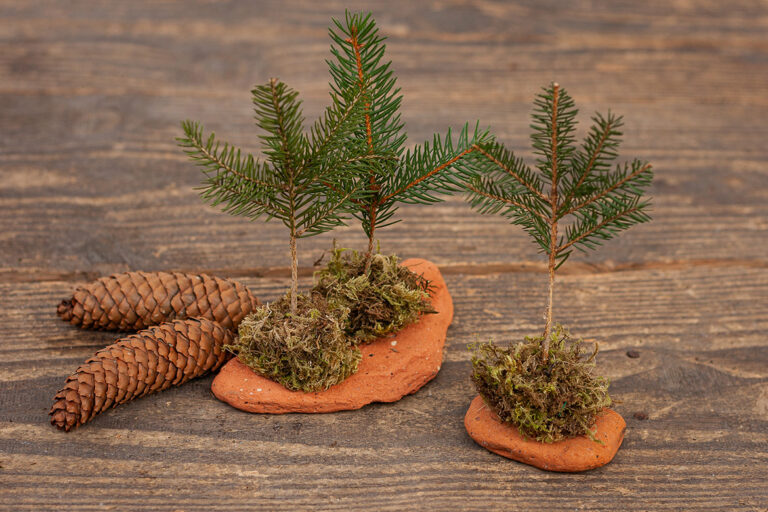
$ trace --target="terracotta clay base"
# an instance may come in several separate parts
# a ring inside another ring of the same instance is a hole
[[[607,409],[598,417],[595,425],[597,430],[595,437],[604,443],[594,442],[585,436],[581,436],[553,443],[544,443],[522,437],[516,427],[501,422],[498,417],[484,402],[479,395],[471,403],[465,417],[465,428],[474,441],[488,450],[508,458],[550,471],[565,472],[577,472],[589,470],[605,465],[613,459],[623,440],[626,424],[623,418],[613,410]]]
[[[291,391],[273,381],[256,374],[236,358],[227,363],[213,381],[212,390],[217,398],[239,409],[254,413],[322,413],[356,409],[373,402],[394,402],[406,395],[415,392],[436,376],[441,366],[446,333],[453,316],[452,299],[437,266],[423,259],[408,259],[401,264],[422,275],[431,282],[432,306],[439,313],[423,315],[418,322],[405,328],[392,337],[383,338],[360,347],[363,355],[357,372],[341,383],[321,392],[310,393]]]

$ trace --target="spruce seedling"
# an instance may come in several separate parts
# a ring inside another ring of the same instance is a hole
[[[332,42],[331,52],[335,58],[328,61],[334,91],[355,90],[366,97],[363,115],[355,129],[348,136],[351,143],[364,142],[367,156],[379,155],[379,158],[367,160],[364,165],[357,166],[356,182],[367,189],[368,195],[351,200],[357,208],[352,212],[361,222],[368,241],[364,269],[367,274],[370,269],[376,231],[398,221],[392,219],[400,203],[433,203],[441,200],[440,194],[462,191],[463,177],[462,168],[452,165],[471,150],[472,145],[488,141],[488,133],[479,131],[477,124],[470,138],[469,124],[465,124],[455,143],[450,129],[444,137],[436,133],[430,141],[405,151],[407,137],[399,111],[402,99],[390,62],[384,60],[385,45],[371,14],[354,14],[347,12],[344,21],[333,20],[334,26],[329,31]]]
[[[621,140],[622,118],[613,114],[593,116],[594,123],[580,148],[575,145],[576,109],[573,101],[564,89],[554,82],[537,96],[531,124],[534,153],[538,156],[534,170],[498,142],[480,143],[459,163],[476,171],[467,184],[471,206],[483,213],[500,214],[521,226],[548,257],[549,290],[543,334],[502,349],[489,342],[475,347],[472,378],[480,394],[501,420],[516,425],[522,434],[544,442],[552,442],[582,434],[595,438],[590,429],[600,411],[611,404],[607,380],[593,374],[597,345],[591,357],[582,359],[581,339],[571,343],[569,332],[559,325],[553,326],[553,302],[556,271],[575,249],[594,249],[627,228],[650,220],[648,213],[650,202],[642,197],[652,180],[652,164],[636,159],[613,167]]]
[[[344,20],[334,20],[330,30],[332,59],[328,61],[334,91],[355,90],[367,98],[356,128],[348,135],[350,143],[363,145],[365,154],[372,157],[356,167],[354,181],[367,194],[351,200],[355,206],[353,214],[361,223],[368,240],[365,252],[347,251],[334,248],[328,265],[316,273],[315,291],[326,297],[331,304],[341,305],[350,309],[347,331],[356,343],[367,342],[388,335],[417,320],[422,313],[431,312],[428,283],[408,269],[399,267],[399,260],[394,254],[386,256],[375,250],[375,236],[379,229],[397,222],[394,217],[400,203],[428,204],[442,200],[444,194],[462,190],[462,184],[469,177],[462,174],[464,168],[452,165],[471,150],[472,145],[490,140],[489,135],[476,127],[472,133],[466,123],[456,139],[449,130],[445,136],[435,134],[430,141],[405,150],[407,138],[399,111],[402,100],[390,62],[385,59],[385,38],[380,35],[371,14],[346,12]]]
[[[548,257],[549,290],[544,331],[542,356],[546,362],[552,326],[555,273],[575,249],[594,249],[629,227],[651,220],[647,212],[651,203],[643,198],[644,191],[651,183],[653,175],[651,164],[637,159],[611,168],[618,155],[617,151],[621,141],[623,121],[621,116],[596,114],[593,118],[594,123],[580,148],[575,145],[576,116],[578,112],[572,99],[557,83],[553,83],[537,96],[532,121],[532,144],[537,157],[535,171],[498,142],[476,144],[466,161],[478,171],[467,184],[471,206],[483,213],[500,214],[523,228]],[[566,222],[565,232],[560,228]]]
[[[230,144],[217,142],[214,133],[205,139],[200,123],[183,121],[184,137],[178,139],[179,144],[191,158],[201,166],[205,175],[201,196],[213,206],[221,205],[224,211],[254,220],[261,218],[278,219],[288,228],[291,260],[290,313],[296,313],[298,293],[298,272],[297,239],[322,233],[343,224],[345,215],[354,209],[354,201],[362,201],[365,190],[355,182],[356,167],[379,156],[369,153],[364,145],[351,136],[362,118],[363,106],[367,101],[365,88],[339,88],[331,93],[332,104],[314,125],[308,137],[303,131],[303,119],[299,94],[275,78],[252,90],[257,125],[266,133],[261,135],[266,161],[260,161]]]

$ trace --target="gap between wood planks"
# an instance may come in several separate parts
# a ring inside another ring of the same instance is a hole
[[[721,268],[726,267],[736,267],[768,269],[768,260],[727,258],[702,258],[699,259],[618,263],[608,262],[596,263],[572,262],[558,271],[559,275],[582,275],[653,270],[683,270],[701,267]],[[445,275],[473,275],[477,276],[510,273],[547,273],[547,265],[542,262],[518,262],[516,263],[452,264],[438,265],[441,272]],[[90,281],[107,274],[89,271],[62,272],[32,269],[0,269],[0,282],[9,283],[59,281]],[[222,277],[277,278],[290,277],[290,267],[254,267],[252,268],[212,268],[206,269],[198,268],[162,269],[162,271],[174,271],[194,273],[203,273]],[[299,277],[311,277],[314,271],[321,267],[305,267],[299,267]],[[117,270],[113,273],[123,272],[125,270]],[[159,271],[156,269],[148,269],[147,271]]]

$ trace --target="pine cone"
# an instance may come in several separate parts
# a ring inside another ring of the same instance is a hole
[[[123,338],[99,351],[68,377],[64,386],[56,395],[50,412],[52,424],[60,429],[68,431],[87,422],[101,412],[136,398],[182,384],[219,368],[231,355],[223,349],[223,345],[233,343],[234,333],[207,319],[195,318],[164,323]]]
[[[200,317],[215,321],[229,329],[235,329],[242,319],[258,305],[258,301],[245,286],[235,281],[211,276],[204,274],[127,272],[99,279],[85,286],[77,288],[72,298],[61,302],[56,311],[63,320],[82,327],[103,330],[133,331],[177,319]]]

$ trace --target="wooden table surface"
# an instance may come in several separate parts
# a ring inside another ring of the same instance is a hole
[[[541,330],[546,288],[543,259],[523,232],[500,218],[479,216],[459,198],[429,207],[402,207],[401,223],[380,232],[383,251],[432,259],[442,267],[457,309],[441,374],[421,391],[396,403],[329,415],[250,415],[231,408],[210,395],[211,376],[111,411],[69,435],[50,427],[47,414],[53,395],[79,363],[116,336],[74,329],[55,317],[55,305],[81,282],[117,271],[181,269],[238,277],[265,301],[278,297],[287,287],[288,242],[281,226],[229,217],[203,205],[194,189],[200,177],[175,145],[180,119],[193,118],[247,149],[258,150],[249,97],[250,86],[276,75],[301,92],[310,120],[326,103],[329,18],[343,14],[344,2],[281,1],[255,2],[130,2],[0,1],[0,507],[4,510],[360,510],[767,510],[768,498],[768,4],[760,1],[524,2],[437,0],[346,4],[374,10],[405,95],[402,109],[412,143],[478,118],[510,146],[529,158],[528,117],[534,93],[553,79],[565,86],[581,107],[582,133],[592,111],[611,109],[626,116],[624,155],[651,160],[655,166],[653,223],[634,228],[596,253],[575,256],[564,268],[556,289],[556,318],[579,336],[600,342],[599,369],[612,380],[612,392],[628,425],[623,447],[610,465],[578,476],[548,473],[498,457],[475,445],[462,428],[463,415],[473,395],[466,345],[476,340],[514,341]],[[310,284],[312,262],[337,238],[342,246],[363,248],[360,226],[299,242],[304,287]]]

